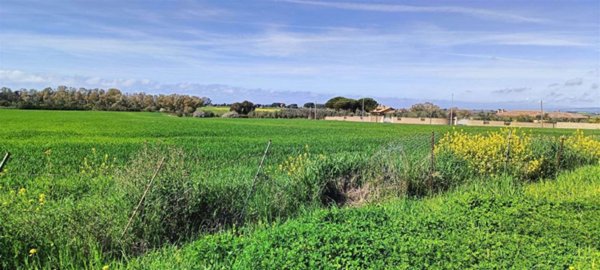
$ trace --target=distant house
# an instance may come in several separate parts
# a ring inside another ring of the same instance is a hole
[[[522,117],[540,118],[541,112],[539,111],[533,111],[521,110],[509,111],[501,109],[497,111],[496,115],[499,117],[513,118]],[[545,117],[552,119],[568,119],[573,120],[588,119],[588,116],[582,115],[584,114],[564,112],[556,111],[558,112],[549,112],[545,113]]]
[[[383,105],[378,105],[375,109],[370,112],[373,115],[385,115],[385,114],[394,112],[394,109],[390,107]]]

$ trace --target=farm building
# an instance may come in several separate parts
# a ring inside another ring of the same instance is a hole
[[[385,115],[385,114],[394,112],[394,109],[390,107],[383,105],[378,105],[375,109],[370,112],[373,115]]]

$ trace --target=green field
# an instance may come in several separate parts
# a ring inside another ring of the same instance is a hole
[[[475,262],[497,262],[496,268],[504,268],[512,258],[532,260],[560,251],[548,264],[551,269],[563,260],[566,266],[576,262],[587,263],[598,251],[598,231],[585,226],[598,225],[597,202],[592,199],[581,206],[591,212],[572,212],[569,207],[559,219],[536,219],[541,227],[548,226],[548,230],[533,235],[539,237],[522,255],[515,254],[514,246],[495,246],[496,244],[463,241],[484,238],[493,233],[494,226],[512,226],[511,222],[521,222],[503,211],[515,211],[517,216],[522,209],[479,209],[490,215],[506,215],[506,223],[494,224],[495,218],[483,216],[480,224],[470,224],[472,230],[460,235],[456,230],[475,214],[464,207],[444,206],[445,199],[458,205],[471,192],[446,190],[474,185],[468,179],[454,183],[443,177],[432,185],[440,188],[425,189],[433,184],[426,181],[431,133],[435,131],[436,139],[452,129],[444,126],[349,123],[282,119],[181,118],[158,113],[0,110],[0,153],[12,152],[12,157],[0,177],[0,268],[100,268],[105,265],[125,266],[131,260],[131,268],[188,268],[214,265],[216,267],[287,268],[303,264],[306,268],[346,266],[352,268],[368,263],[376,268],[403,264],[432,265],[448,260],[458,262],[449,266],[473,265]],[[495,198],[489,188],[493,203],[522,205],[537,215],[539,201],[546,201],[528,194],[507,198],[507,202]],[[581,241],[580,245],[563,241],[562,222],[575,215],[586,225],[567,227],[575,230],[573,241]],[[499,245],[515,245],[527,241],[516,232],[492,235]],[[357,245],[364,241],[382,246],[388,252],[374,254],[345,242],[350,234]],[[550,130],[550,129],[528,131],[546,139],[575,133],[571,130]],[[366,190],[367,184],[386,188],[372,189],[370,197],[377,199],[363,201],[349,195]],[[415,229],[416,239],[393,233],[409,221]],[[257,168],[268,141],[273,141],[263,169],[256,179]],[[159,173],[139,209],[136,207],[156,169]],[[441,245],[457,248],[470,247],[474,253],[449,253]],[[313,241],[331,241],[331,251],[317,249]],[[469,134],[496,130],[491,128],[464,128]],[[404,218],[429,207],[434,207],[430,214],[417,214],[412,220]],[[584,177],[598,174],[593,168],[578,173]],[[539,203],[540,215],[549,215],[545,203]],[[364,234],[356,232],[352,222],[359,222]],[[523,190],[520,184],[510,187],[510,193]],[[178,250],[172,246],[199,240]],[[338,256],[343,261],[336,262],[322,256]],[[585,135],[600,136],[600,131],[586,131]],[[357,208],[337,210],[345,205],[362,206]],[[528,253],[540,247],[547,253]],[[404,253],[422,245],[429,248]],[[422,262],[407,256],[424,256]],[[418,231],[421,226],[429,228],[427,233]],[[173,252],[184,257],[170,257],[169,252]],[[595,179],[589,187],[599,188]],[[309,258],[291,254],[306,253]],[[261,259],[252,260],[254,255],[261,254]],[[304,240],[287,242],[299,237]]]

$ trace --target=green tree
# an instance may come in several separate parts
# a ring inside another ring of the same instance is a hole
[[[240,114],[246,115],[251,112],[254,111],[255,107],[253,103],[249,101],[246,100],[240,103],[240,102],[233,103],[230,108],[230,111],[234,111]]]
[[[432,103],[428,102],[424,103],[421,103],[412,105],[410,109],[410,112],[414,114],[418,117],[424,117],[441,118],[445,118],[447,117],[445,112],[438,106]]]
[[[379,105],[377,101],[372,98],[362,98],[358,100],[357,101],[358,108],[362,110],[362,107],[364,103],[364,110],[368,112],[369,112],[373,110]]]
[[[356,100],[340,96],[331,99],[327,101],[325,105],[326,107],[331,109],[340,110],[355,111],[359,106]]]

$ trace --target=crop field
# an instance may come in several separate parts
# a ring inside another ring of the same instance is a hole
[[[442,262],[456,262],[455,267],[489,262],[491,268],[510,267],[510,258],[524,261],[544,258],[544,254],[554,254],[547,268],[573,265],[598,265],[598,226],[597,200],[579,201],[577,193],[593,198],[598,187],[596,166],[600,157],[599,131],[549,130],[502,130],[491,128],[466,128],[315,121],[309,120],[258,119],[184,118],[154,113],[0,110],[0,155],[10,151],[12,155],[0,177],[0,268],[91,268],[114,267],[149,268],[289,268],[297,264],[309,268],[362,268],[370,261],[375,268],[410,264],[440,266]],[[552,181],[525,186],[528,182],[554,178],[564,171],[555,185],[567,185],[571,177],[587,183],[589,189],[572,191],[573,200],[553,194]],[[524,216],[553,231],[531,232],[531,238],[525,237],[513,226],[519,210],[532,215]],[[482,197],[467,189],[486,179],[494,183],[516,182],[498,191],[485,185]],[[592,209],[579,213],[566,206],[546,205],[553,198],[581,204]],[[490,216],[467,222],[474,214],[470,205],[476,203],[475,211],[503,217],[499,221]],[[539,241],[517,256],[513,243]],[[329,240],[331,250],[319,250],[315,243]],[[393,234],[402,228],[416,230],[414,238],[408,238],[409,232]],[[559,222],[575,216],[580,218],[576,224],[563,224]],[[516,209],[496,208],[496,204],[523,205]],[[468,248],[464,253],[447,253],[448,248]],[[361,249],[366,238],[377,250]],[[518,197],[500,196],[503,192],[520,192]],[[462,234],[457,232],[464,222],[471,228]],[[259,165],[269,141],[270,145],[260,171]],[[498,241],[484,242],[488,232]],[[558,207],[558,218],[546,207]],[[440,200],[449,200],[457,207],[445,206]],[[567,172],[583,166],[590,166],[573,174]],[[254,254],[263,254],[262,259],[252,260]],[[170,256],[170,252],[182,255],[180,259]],[[424,223],[428,231],[417,231]],[[581,244],[566,241],[570,236]],[[290,255],[304,253],[312,258]],[[378,234],[379,225],[388,228]],[[362,225],[364,234],[355,234]],[[338,261],[319,256],[338,257]],[[546,253],[534,254],[537,248]]]

